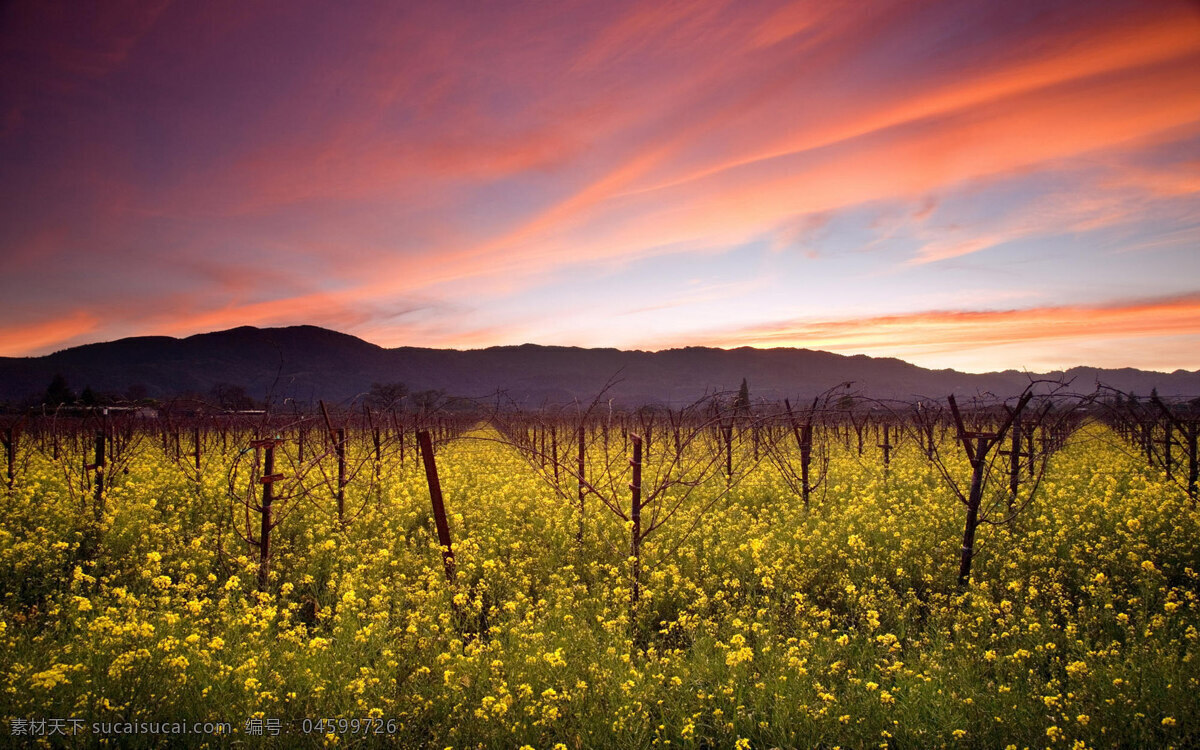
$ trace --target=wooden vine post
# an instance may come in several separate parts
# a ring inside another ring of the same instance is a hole
[[[733,464],[732,457],[732,438],[733,428],[732,419],[721,422],[720,427],[723,437],[725,456],[726,482],[728,486],[732,481]]]
[[[1173,426],[1175,432],[1180,433],[1182,446],[1186,452],[1187,470],[1185,488],[1194,508],[1200,497],[1200,465],[1198,453],[1198,444],[1200,437],[1200,422],[1193,417],[1189,419],[1182,418],[1174,413],[1156,394],[1151,400],[1162,412],[1169,427]]]
[[[101,521],[104,510],[104,500],[106,457],[105,458],[106,439],[103,431],[97,431],[94,436],[94,463],[85,465],[85,470],[94,470],[94,514],[97,522]]]
[[[586,458],[585,447],[585,428],[582,422],[579,426],[577,435],[578,449],[577,464],[578,486],[578,525],[576,537],[577,544],[582,546],[584,535],[585,497],[586,493],[585,482],[585,462]]]
[[[1011,513],[1017,498],[1023,465],[1022,458],[1030,457],[1030,468],[1032,473],[1032,452],[1022,450],[1023,433],[1020,419],[1012,421],[1011,429],[1012,433],[1009,451],[1000,451],[999,455],[1009,457],[1009,491],[1008,506]]]
[[[801,454],[801,490],[803,503],[806,509],[809,507],[812,487],[810,479],[812,452],[813,441],[812,443],[813,430],[812,423],[817,403],[815,399],[813,407],[810,411],[808,418],[803,425],[799,424],[794,416],[789,400],[785,398],[784,403],[787,416]]]
[[[338,462],[338,470],[336,496],[339,523],[345,524],[345,497],[346,475],[346,432],[344,428],[337,428],[335,435],[335,450]]]
[[[642,439],[636,435],[631,435],[633,456],[630,462],[632,469],[632,480],[629,486],[632,495],[630,520],[632,525],[631,536],[632,589],[631,596],[631,625],[636,623],[634,617],[640,597],[640,584],[641,562],[640,556],[642,536],[641,531],[642,501],[641,489],[642,481]]]
[[[550,429],[551,443],[551,459],[554,475],[555,482],[557,483],[559,479],[558,445],[557,442],[557,431],[556,426],[552,424]]]
[[[885,472],[890,469],[891,452],[894,447],[890,442],[889,433],[889,425],[885,422],[882,427],[882,442],[878,447],[882,448],[883,454],[883,461]]]
[[[377,486],[381,478],[382,440],[380,429],[375,427],[372,432],[373,454],[373,475]]]
[[[18,434],[13,427],[6,427],[2,438],[7,458],[7,483],[10,490],[14,487]]]
[[[441,546],[445,573],[449,583],[453,584],[455,580],[455,562],[449,526],[433,450],[432,441],[428,430],[422,430],[417,433],[418,445],[423,461],[439,542]]]
[[[1172,436],[1173,424],[1168,420],[1164,425],[1163,452],[1163,464],[1168,481],[1173,479],[1173,462],[1171,444],[1172,446]]]
[[[263,450],[263,474],[257,480],[262,486],[259,510],[260,516],[260,530],[258,543],[260,556],[257,579],[259,591],[266,591],[269,584],[270,560],[271,551],[270,538],[273,527],[273,507],[274,501],[273,484],[283,479],[283,475],[275,472],[275,448],[281,441],[275,438],[251,441],[251,446],[257,450]]]
[[[344,524],[345,516],[344,512],[346,473],[346,461],[345,450],[346,434],[344,428],[334,429],[327,410],[323,400],[319,400],[319,404],[326,427],[328,436],[333,445],[338,464],[338,476],[335,494],[339,524]]]
[[[1186,431],[1188,467],[1187,492],[1194,506],[1197,500],[1198,468],[1197,457],[1198,435],[1200,431],[1200,425],[1193,421],[1189,425]]]

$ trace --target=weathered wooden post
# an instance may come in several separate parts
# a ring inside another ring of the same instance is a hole
[[[633,455],[631,462],[632,472],[632,480],[629,486],[631,493],[631,512],[630,519],[632,523],[630,546],[632,567],[631,624],[636,625],[636,608],[640,598],[641,548],[641,524],[642,502],[641,490],[642,472],[642,439],[636,435],[631,435]]]
[[[373,453],[374,459],[373,463],[374,473],[374,481],[378,486],[381,476],[381,450],[382,440],[379,428],[373,428],[372,441],[373,439]]]
[[[1166,475],[1168,480],[1173,480],[1173,460],[1172,455],[1173,427],[1172,422],[1168,421],[1164,423],[1164,436],[1163,443],[1164,447],[1163,456],[1163,462]]]
[[[338,462],[338,469],[336,499],[339,523],[344,523],[345,508],[346,462],[346,433],[344,428],[337,428],[336,433],[335,451]]]
[[[444,502],[436,465],[431,438],[429,430],[422,430],[417,433],[418,445],[423,461],[439,542],[442,549],[444,568],[448,582],[453,584],[455,579],[455,560]]]
[[[553,467],[554,477],[556,486],[559,480],[559,466],[558,457],[557,434],[556,426],[552,424],[550,429],[551,441],[551,459]]]
[[[810,476],[810,471],[812,452],[812,420],[816,405],[815,401],[807,419],[803,425],[799,425],[793,414],[789,400],[784,400],[787,415],[801,454],[801,483],[802,499],[806,510],[809,505],[811,489]]]
[[[889,425],[885,422],[882,426],[882,438],[883,442],[878,446],[882,448],[883,454],[883,460],[885,472],[890,469],[890,462],[891,452],[894,446],[890,443],[889,430]]]
[[[97,522],[101,520],[104,510],[103,494],[105,487],[105,478],[106,458],[105,453],[106,441],[104,431],[96,431],[94,438],[94,463],[89,466],[94,472],[94,511]]]
[[[1197,456],[1198,433],[1200,433],[1200,423],[1193,421],[1188,424],[1186,432],[1188,459],[1188,471],[1187,492],[1192,501],[1194,507],[1197,500],[1197,487],[1199,474]]]
[[[1010,461],[1009,472],[1009,489],[1010,493],[1009,506],[1011,511],[1017,495],[1021,471],[1021,424],[1019,420],[1013,422],[1011,428],[1012,432],[1010,449],[1007,453]]]
[[[1155,424],[1155,420],[1147,416],[1144,421],[1141,432],[1142,436],[1143,449],[1146,456],[1147,465],[1152,467],[1154,464],[1154,447],[1153,431]],[[1055,450],[1059,449],[1056,436]]]
[[[273,438],[251,441],[251,446],[256,450],[263,449],[263,472],[258,481],[262,486],[260,507],[259,554],[260,558],[257,577],[258,589],[265,592],[269,585],[270,559],[271,553],[270,538],[273,527],[273,507],[274,501],[273,484],[282,479],[284,475],[275,473],[275,447],[280,441]]]
[[[1028,459],[1027,469],[1029,478],[1035,477],[1036,473],[1035,429],[1027,430],[1026,439],[1026,456]]]
[[[17,433],[14,428],[10,426],[5,429],[3,440],[7,458],[7,482],[9,490],[13,489],[15,480],[15,469],[17,449]]]
[[[1198,498],[1198,481],[1200,481],[1200,466],[1198,466],[1197,443],[1200,436],[1200,422],[1193,418],[1186,420],[1174,413],[1158,396],[1154,395],[1151,400],[1162,412],[1169,427],[1173,426],[1183,437],[1182,443],[1187,453],[1187,473],[1186,490],[1194,508]],[[1167,434],[1169,439],[1169,430]]]
[[[577,438],[578,446],[577,468],[578,480],[578,515],[577,543],[582,546],[584,534],[585,496],[586,492],[585,485],[585,427],[581,420],[578,430]]]
[[[721,431],[723,436],[724,448],[725,452],[726,476],[727,485],[731,484],[732,480],[732,471],[733,467],[732,458],[732,436],[733,428],[732,419],[721,422]]]

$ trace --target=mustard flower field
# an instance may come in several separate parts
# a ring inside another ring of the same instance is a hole
[[[964,510],[941,475],[912,441],[895,448],[885,472],[874,444],[864,452],[831,440],[823,483],[806,508],[774,463],[762,459],[730,483],[717,471],[680,498],[679,510],[641,543],[638,601],[632,602],[630,524],[594,497],[580,509],[543,477],[518,449],[483,424],[436,448],[454,555],[453,582],[448,582],[424,472],[414,453],[386,455],[375,483],[369,466],[346,483],[342,521],[326,484],[280,497],[267,586],[258,590],[259,554],[236,531],[254,526],[248,508],[231,501],[250,436],[232,436],[224,451],[210,444],[198,473],[148,439],[131,448],[121,472],[112,474],[99,515],[77,466],[27,446],[12,489],[0,493],[0,745],[155,747],[673,748],[1183,748],[1200,746],[1200,517],[1188,497],[1105,427],[1088,423],[1051,457],[1038,491],[1010,523],[980,526],[969,586],[957,585]],[[627,460],[619,439],[592,462]],[[751,463],[751,445],[739,440],[738,465]],[[947,461],[952,472],[969,476],[965,457]],[[370,452],[368,441],[351,445],[355,458]]]

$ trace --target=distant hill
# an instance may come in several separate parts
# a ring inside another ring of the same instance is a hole
[[[976,374],[924,369],[897,359],[849,356],[804,349],[721,349],[694,347],[653,352],[522,345],[463,351],[406,347],[386,349],[346,334],[312,326],[261,329],[245,327],[182,338],[140,337],[70,348],[41,358],[0,358],[0,399],[15,404],[41,395],[55,374],[62,374],[73,388],[123,394],[135,385],[150,397],[165,399],[184,394],[208,394],[218,383],[242,386],[258,400],[270,393],[277,403],[285,398],[347,402],[366,392],[372,384],[402,382],[412,390],[438,389],[455,396],[488,397],[499,389],[523,407],[592,400],[614,375],[618,381],[606,395],[620,405],[689,403],[709,392],[735,390],[746,377],[754,399],[808,398],[840,383],[853,380],[855,388],[875,398],[942,397],[949,393],[1010,395],[1021,391],[1032,375],[1013,371]],[[1075,368],[1066,372],[1033,376],[1074,379],[1074,391],[1090,392],[1097,381],[1145,396],[1155,387],[1164,397],[1200,397],[1200,372],[1159,373],[1128,369]]]

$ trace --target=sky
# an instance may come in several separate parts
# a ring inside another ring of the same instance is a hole
[[[80,344],[141,335],[183,336],[238,326],[321,325],[385,346],[477,347],[525,343],[655,350],[686,346],[784,346],[902,358],[923,366],[974,371],[1092,366],[1200,370],[1200,4],[1194,0],[979,2],[975,0],[603,2],[225,2],[11,0],[0,5],[0,356],[35,356]]]

